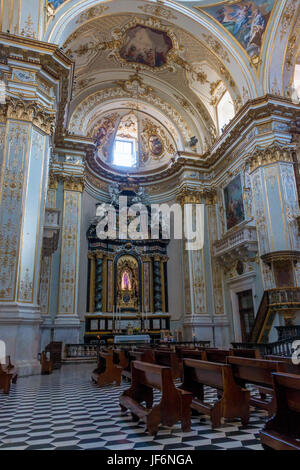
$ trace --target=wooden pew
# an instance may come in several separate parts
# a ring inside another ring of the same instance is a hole
[[[175,380],[182,377],[182,363],[179,359],[176,353],[177,352],[159,349],[160,350],[154,350],[155,363],[162,366],[166,366],[171,368],[172,374],[173,379]]]
[[[202,360],[205,360],[211,362],[221,363],[226,364],[226,358],[230,355],[230,351],[225,349],[209,348],[208,348],[203,351]]]
[[[262,359],[262,358],[261,354],[259,350],[255,348],[251,349],[252,348],[243,348],[239,349],[235,348],[230,348],[232,349],[229,349],[230,356],[243,357],[245,358]]]
[[[154,363],[155,362],[154,355],[153,351],[150,349],[145,349],[137,350],[137,349],[133,351],[128,351],[128,366],[123,369],[122,374],[125,378],[130,380],[131,378],[131,363],[134,361],[138,361],[150,363]]]
[[[264,357],[267,360],[271,360],[275,361],[284,362],[286,365],[286,370],[284,370],[288,373],[295,374],[300,374],[300,363],[299,365],[293,364],[291,357],[287,357],[275,355],[268,355]]]
[[[10,390],[11,382],[12,382],[13,374],[9,373],[2,365],[0,362],[0,389],[3,389],[3,391],[5,394],[9,394]]]
[[[274,392],[277,406],[276,413],[266,424],[260,435],[262,444],[265,450],[271,449],[278,450],[300,450],[300,376],[296,374],[276,373],[272,374]]]
[[[213,427],[221,426],[221,418],[234,418],[239,417],[244,425],[248,423],[249,419],[249,410],[250,392],[236,383],[234,379],[231,366],[224,364],[192,359],[183,359],[183,374],[184,378],[183,383],[180,388],[193,393],[193,398],[191,408],[202,413],[210,415]],[[209,386],[218,390],[218,400],[213,406],[204,402],[204,385]]]
[[[40,360],[41,364],[41,374],[43,375],[50,374],[48,375],[52,374],[53,370],[53,362],[52,360],[47,358],[47,354],[44,350],[41,354]]]
[[[122,368],[123,369],[127,367],[129,362],[127,357],[125,351],[120,349],[114,349],[113,352],[113,360],[114,364],[121,366]]]
[[[261,398],[251,397],[250,402],[251,405],[265,410],[271,415],[274,411],[275,403],[273,398],[271,402],[266,401],[264,394],[268,394],[273,396],[273,389],[272,372],[285,372],[285,364],[282,362],[258,359],[244,358],[228,356],[227,363],[231,365],[233,369],[233,373],[236,381],[243,387],[247,384],[252,384],[262,393]]]
[[[5,365],[2,365],[3,370],[8,373],[11,374],[12,374],[12,380],[11,380],[14,385],[15,383],[16,385],[18,376],[17,371],[15,367],[11,362],[11,358],[10,356],[6,356],[6,361]]]
[[[131,365],[132,369],[131,379],[132,379],[131,387],[120,396],[120,405],[123,412],[130,409],[134,422],[140,419],[145,422],[148,432],[152,435],[156,434],[160,424],[167,426],[171,426],[181,420],[181,427],[184,432],[190,431],[191,427],[191,411],[190,407],[192,399],[191,393],[176,388],[174,384],[170,368],[149,363],[137,361],[133,361]],[[162,395],[159,404],[153,406],[153,389],[157,389],[161,391]],[[146,408],[141,404],[146,402]]]
[[[98,367],[93,371],[92,375],[92,379],[99,387],[109,385],[115,383],[120,386],[121,382],[122,366],[114,364],[113,359],[113,355],[112,351],[108,352],[100,351],[99,356]]]
[[[203,360],[203,350],[191,349],[182,349],[176,353],[179,357],[181,361],[182,360],[185,358],[189,358],[194,359]]]

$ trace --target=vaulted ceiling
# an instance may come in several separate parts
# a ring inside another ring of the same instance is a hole
[[[227,90],[230,94],[236,112],[247,100],[281,87],[280,78],[272,78],[265,64],[272,59],[267,56],[275,28],[283,12],[286,1],[266,0],[244,0],[232,2],[216,1],[217,7],[210,7],[206,1],[157,2],[142,0],[114,0],[103,2],[99,0],[62,0],[57,2],[57,12],[49,26],[46,40],[60,44],[66,54],[74,60],[76,80],[69,115],[69,133],[94,138],[108,116],[118,113],[120,118],[134,109],[159,122],[170,132],[176,143],[176,150],[194,152],[198,154],[206,152],[218,136],[217,104]],[[244,14],[249,24],[247,38],[234,28],[228,28],[226,15],[232,19],[236,13]],[[262,26],[260,37],[254,36],[250,24],[255,19],[256,7],[260,8]],[[157,58],[143,55],[145,50],[152,47],[157,51]],[[190,140],[194,135],[198,143],[190,146]]]

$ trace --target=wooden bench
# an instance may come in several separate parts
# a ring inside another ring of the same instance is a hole
[[[288,373],[295,374],[300,374],[300,363],[299,365],[293,364],[292,359],[291,357],[287,357],[275,355],[268,355],[264,357],[267,360],[271,360],[275,361],[284,362],[286,365],[286,369],[284,370]]]
[[[185,359],[186,358],[191,358],[201,360],[203,360],[203,350],[189,349],[181,349],[177,354],[181,360]]]
[[[248,358],[259,359],[263,359],[259,350],[255,348],[243,348],[239,349],[235,348],[231,348],[229,351],[229,355],[231,356]]]
[[[209,348],[211,349],[205,349],[202,354],[202,360],[205,360],[210,362],[221,363],[226,364],[226,358],[230,355],[230,351],[225,349]]]
[[[175,380],[182,377],[182,363],[179,359],[175,351],[171,351],[159,349],[160,350],[154,350],[155,363],[159,365],[170,367],[172,372],[172,376],[174,380]]]
[[[41,366],[41,374],[43,375],[50,374],[48,375],[52,374],[53,370],[53,361],[49,358],[48,360],[47,355],[47,354],[44,350],[41,354],[40,358]],[[49,352],[48,355],[50,355]]]
[[[155,360],[153,351],[150,349],[140,349],[142,350],[138,350],[128,351],[128,366],[123,369],[122,374],[125,378],[130,380],[131,378],[131,363],[134,361],[138,361],[150,363],[154,363]]]
[[[8,373],[11,374],[12,374],[12,383],[15,384],[17,383],[18,375],[17,370],[13,364],[11,362],[11,358],[10,356],[6,356],[6,361],[4,365],[2,365],[3,370]]]
[[[92,375],[92,379],[99,387],[109,385],[115,383],[119,386],[121,383],[122,366],[113,363],[113,355],[112,351],[106,352],[101,351],[99,354],[98,367],[93,371]]]
[[[285,372],[285,364],[282,362],[258,359],[244,358],[228,356],[227,363],[232,366],[235,379],[241,386],[245,387],[246,384],[253,384],[261,393],[261,397],[251,397],[250,402],[251,405],[265,410],[271,415],[274,411],[275,403],[273,398],[270,402],[266,400],[266,394],[273,396],[273,389],[272,372]]]
[[[276,414],[266,423],[265,427],[260,434],[262,444],[264,449],[287,450],[300,450],[300,376],[295,374],[277,373],[272,374],[274,392],[277,405]]]
[[[120,349],[114,349],[113,352],[113,360],[114,364],[118,365],[122,367],[122,369],[126,368],[128,365],[128,358],[126,355],[125,351]]]
[[[120,396],[120,405],[123,412],[130,409],[134,422],[140,419],[145,422],[148,432],[152,435],[156,434],[160,424],[167,426],[172,426],[179,421],[181,421],[181,429],[185,432],[190,431],[191,427],[191,411],[190,407],[192,399],[191,393],[176,388],[174,384],[170,368],[149,363],[137,361],[133,361],[131,365],[131,387]],[[162,395],[159,404],[153,406],[153,389],[157,389],[161,391]],[[146,407],[141,404],[145,401]]]
[[[0,362],[0,389],[3,389],[3,391],[5,394],[9,394],[10,390],[11,382],[12,382],[13,374],[9,373],[2,365]]]
[[[243,424],[247,424],[249,420],[249,410],[250,392],[237,384],[234,379],[231,366],[224,364],[192,359],[183,359],[183,383],[180,388],[193,393],[193,398],[191,408],[197,411],[209,415],[211,419],[213,427],[220,426],[222,417],[227,418],[233,418],[240,417]],[[204,385],[217,389],[218,393],[218,401],[212,405],[204,402]]]

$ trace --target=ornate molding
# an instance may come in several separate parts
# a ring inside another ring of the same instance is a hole
[[[287,147],[283,147],[276,143],[275,143],[270,146],[264,149],[257,149],[248,157],[247,162],[249,165],[250,171],[251,173],[260,167],[274,163],[281,162],[286,162],[293,163],[292,153],[291,149]]]
[[[206,204],[215,204],[216,202],[216,191],[212,188],[213,189],[204,188],[206,189],[196,190],[192,190],[187,187],[182,187],[177,197],[177,201],[183,206],[185,204],[199,204],[203,202],[203,198],[205,200]]]
[[[83,192],[85,183],[84,177],[64,176],[60,176],[60,178],[63,182],[64,187],[64,191],[66,191]]]
[[[257,235],[256,226],[243,226],[224,235],[221,239],[216,241],[213,245],[214,255],[222,266],[227,267],[240,260],[249,260],[258,249]]]
[[[46,134],[50,134],[53,132],[55,121],[56,116],[56,112],[52,110],[42,106],[33,101],[23,101],[25,100],[9,97],[8,98],[6,105],[1,107],[1,115],[7,119],[11,119],[30,122],[41,130]]]
[[[43,257],[49,257],[57,250],[58,246],[59,237],[60,231],[60,213],[61,213],[60,209],[46,208],[45,211],[44,232],[43,239],[43,246],[42,253]]]
[[[292,251],[286,250],[288,251],[279,251],[267,253],[260,256],[263,262],[271,266],[271,263],[276,262],[288,261],[292,261],[296,263],[300,261],[300,251]]]

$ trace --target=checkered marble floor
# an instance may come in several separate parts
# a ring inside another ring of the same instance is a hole
[[[130,414],[121,415],[118,399],[121,391],[129,387],[129,383],[124,383],[119,387],[112,386],[101,389],[92,383],[90,379],[93,364],[83,364],[79,365],[65,365],[60,371],[56,371],[50,376],[37,376],[19,379],[17,384],[13,385],[9,397],[0,392],[0,450],[69,449],[78,450],[83,449],[130,450],[134,449],[145,450],[245,450],[249,449],[260,450],[259,431],[263,426],[267,416],[265,412],[253,409],[249,424],[244,427],[239,420],[224,422],[222,426],[212,429],[209,418],[202,415],[192,417],[192,431],[185,434],[181,432],[179,423],[171,428],[161,428],[155,437],[147,434],[143,423],[133,423]],[[213,400],[215,396],[214,391],[206,389],[207,400]]]

